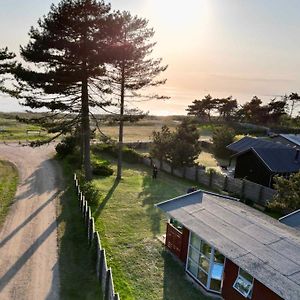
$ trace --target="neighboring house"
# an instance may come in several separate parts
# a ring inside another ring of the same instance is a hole
[[[278,142],[282,144],[286,145],[293,148],[300,149],[300,134],[280,134],[272,137],[272,140],[277,143]]]
[[[272,187],[274,182],[274,176],[278,175],[287,177],[291,174],[300,171],[300,151],[292,148],[262,148],[254,147],[238,153],[233,156],[236,160],[234,177],[248,180],[268,187]]]
[[[297,231],[287,226],[240,202],[236,199],[204,191],[196,191],[156,205],[171,218],[173,225],[168,221],[166,236],[166,247],[184,263],[187,274],[206,290],[215,294],[219,294],[224,300],[241,300],[245,299],[260,300],[300,300],[300,236]]]
[[[294,228],[298,230],[300,230],[300,209],[293,212],[279,219],[280,222],[284,224]]]
[[[263,148],[267,149],[272,148],[289,148],[288,146],[281,144],[283,143],[269,141],[259,138],[247,137],[247,136],[233,143],[232,143],[226,147],[226,148],[232,152],[232,154],[236,154],[250,149],[251,148]]]

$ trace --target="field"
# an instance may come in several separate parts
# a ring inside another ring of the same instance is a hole
[[[5,217],[7,214],[10,206],[14,198],[17,186],[18,178],[18,174],[17,170],[14,165],[8,162],[0,160],[0,226],[3,224]]]
[[[184,266],[173,259],[158,239],[165,233],[166,219],[154,206],[154,204],[182,194],[194,183],[178,179],[160,172],[156,181],[151,178],[151,170],[141,165],[135,165],[125,164],[123,179],[119,182],[115,180],[114,176],[95,179],[95,183],[102,196],[98,204],[93,207],[93,215],[96,221],[96,229],[100,232],[102,246],[106,249],[108,257],[108,265],[112,267],[113,274],[116,291],[120,293],[121,299],[135,299],[144,300],[159,299],[180,300],[184,299],[195,300],[202,300],[207,299],[185,277]]]
[[[7,116],[9,117],[1,116],[0,119],[0,141],[25,141],[23,140],[31,141],[44,138],[47,136],[45,132],[40,129],[40,127],[33,125],[24,124],[19,122],[15,119],[14,119],[12,115]]]

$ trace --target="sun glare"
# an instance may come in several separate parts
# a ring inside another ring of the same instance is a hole
[[[155,17],[157,23],[158,21],[160,24],[164,23],[165,28],[172,28],[181,31],[192,28],[197,27],[207,21],[207,19],[209,16],[209,0],[189,0],[185,1],[177,0],[152,0],[148,2],[148,9],[152,9],[152,13]]]

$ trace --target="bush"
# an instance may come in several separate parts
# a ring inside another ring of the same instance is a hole
[[[102,195],[95,185],[93,181],[91,182],[85,182],[81,187],[87,201],[88,201],[89,205],[93,206],[97,205]]]
[[[70,154],[74,153],[74,152],[76,145],[76,138],[72,136],[67,136],[69,137],[65,137],[55,148],[58,156],[62,158],[63,158]]]
[[[141,157],[139,153],[132,149],[125,147],[123,150],[123,160],[129,163],[139,163],[141,159]]]
[[[99,176],[110,176],[114,173],[113,169],[109,166],[109,162],[105,161],[94,161],[93,163],[92,161],[92,166],[93,174]]]
[[[112,157],[117,158],[118,156],[118,148],[116,144],[100,144],[93,146],[92,149],[95,154],[99,154],[104,153],[111,155]],[[137,152],[134,150],[125,146],[123,148],[122,154],[123,152],[123,159],[125,162],[132,163],[136,163],[140,162],[141,158],[141,155]]]

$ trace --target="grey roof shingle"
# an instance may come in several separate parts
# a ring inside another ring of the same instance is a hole
[[[238,153],[233,156],[239,156],[249,151],[251,151],[255,153],[273,173],[289,173],[298,172],[300,169],[300,152],[298,157],[296,160],[297,150],[292,148],[264,148],[254,147],[239,153]]]
[[[232,151],[232,152],[237,153],[245,151],[250,149],[251,148],[257,148],[255,147],[268,149],[275,148],[280,148],[289,149],[291,148],[283,144],[274,142],[267,141],[263,139],[249,137],[245,137],[240,140],[228,145],[226,148]]]
[[[170,216],[176,219],[189,229],[214,247],[229,259],[248,272],[259,281],[284,299],[289,300],[300,300],[300,235],[296,230],[292,229],[269,217],[229,197],[222,196],[208,192],[201,191],[197,191],[156,205]]]
[[[298,146],[300,146],[300,134],[280,134],[278,135],[286,139],[294,144]]]

